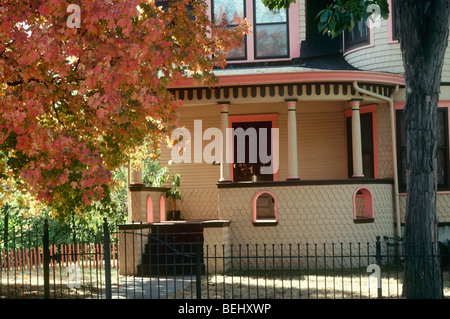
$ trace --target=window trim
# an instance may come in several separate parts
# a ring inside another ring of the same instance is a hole
[[[387,39],[389,44],[398,44],[399,42],[397,35],[396,37],[395,26],[395,20],[393,6],[393,0],[387,0],[390,12],[387,22]]]
[[[449,113],[450,101],[439,101],[438,106],[438,110],[445,112],[446,119],[445,123],[447,132],[446,137],[447,161],[447,171],[446,186],[437,186],[437,193],[449,193],[450,189],[450,122]],[[404,103],[397,103],[394,105],[395,109],[394,115],[395,117],[396,149],[397,155],[398,178],[399,192],[402,194],[406,194],[406,181],[403,181],[401,174],[402,171],[401,166],[402,158],[400,155],[403,148],[399,143],[400,129],[398,123],[399,120],[398,116],[399,112],[403,112],[404,107]]]
[[[274,193],[270,191],[266,190],[262,190],[253,195],[251,204],[252,214],[252,222],[254,226],[276,226],[278,223],[278,206],[277,199]],[[263,194],[269,194],[274,200],[274,219],[258,219],[257,216],[257,202],[258,198]]]
[[[278,128],[277,123],[278,113],[267,113],[265,114],[255,114],[233,115],[229,114],[228,119],[229,123],[229,128],[233,128],[233,123],[246,122],[272,122],[272,128]],[[272,150],[275,156],[271,159],[279,164],[279,137],[277,137],[272,134]],[[230,139],[232,139],[229,146],[229,154],[234,154],[234,139],[232,134],[232,130],[230,130]],[[234,163],[230,163],[229,166],[230,172],[230,176],[233,183],[237,183],[234,181],[233,166]],[[279,168],[276,172],[273,172],[273,181],[278,181]]]
[[[247,35],[244,35],[244,59],[247,60],[248,58],[248,39]],[[209,2],[210,10],[210,18],[213,23],[214,21],[214,0],[210,0]],[[241,0],[243,3],[243,7],[244,19],[247,19],[247,1],[245,0]],[[238,57],[236,58],[227,58],[227,61],[242,61],[242,57]],[[235,24],[230,24],[224,27],[229,28],[230,28],[238,26]]]
[[[227,64],[241,63],[264,62],[288,61],[292,59],[300,57],[300,23],[299,10],[300,6],[299,4],[300,0],[297,0],[292,3],[287,11],[288,45],[288,52],[287,57],[269,58],[265,57],[261,58],[255,58],[255,49],[253,32],[246,35],[246,59],[227,59]],[[254,11],[253,0],[245,0],[245,16],[251,25],[253,25],[254,17]],[[206,0],[208,7],[208,14],[211,20],[213,16],[212,5],[212,0]]]
[[[352,197],[353,209],[353,219],[355,223],[369,223],[374,222],[374,202],[373,195],[371,191],[368,187],[358,187],[354,192]],[[356,198],[359,196],[363,196],[365,205],[364,204],[365,213],[366,217],[362,218],[357,218],[356,203]],[[363,194],[361,195],[357,194],[360,190]]]
[[[253,37],[253,50],[254,54],[253,55],[254,59],[260,61],[260,60],[264,60],[271,59],[269,60],[278,59],[282,59],[289,58],[290,54],[290,37],[289,10],[285,10],[286,12],[286,20],[285,22],[273,23],[256,23],[256,19],[254,18],[253,21],[253,26],[254,30]],[[280,24],[286,25],[287,51],[286,55],[285,55],[258,57],[257,48],[257,27],[259,26],[274,25],[282,25]],[[256,16],[256,10],[255,1],[259,1],[257,0],[252,0],[253,8],[253,17],[257,17]]]
[[[366,27],[367,31],[367,35],[366,38],[361,38],[363,39],[352,43],[348,43],[349,41],[348,37],[346,37],[347,35],[355,29],[357,25],[352,29],[352,31],[345,30],[343,33],[343,49],[345,53],[348,53],[353,51],[356,49],[358,49],[369,46],[371,43],[371,39],[373,38],[371,35],[373,28],[369,28],[366,23],[366,22],[361,21],[357,24],[362,23],[362,25]]]

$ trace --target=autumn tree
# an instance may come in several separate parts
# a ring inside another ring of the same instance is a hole
[[[395,2],[396,29],[399,39],[403,60],[406,89],[406,102],[404,110],[406,141],[407,198],[406,207],[406,217],[404,231],[404,244],[405,268],[403,287],[403,295],[407,298],[442,298],[442,285],[438,253],[438,243],[436,205],[437,183],[437,108],[439,99],[441,75],[448,41],[449,29],[450,1],[446,0],[400,0]],[[371,15],[378,12],[370,10],[376,5],[382,17],[387,19],[389,12],[387,0],[362,1],[358,0],[334,0],[329,7],[322,9],[317,18],[319,30],[334,37],[346,30],[351,30],[358,21],[365,21]],[[263,0],[267,6],[274,8],[287,7],[292,0]]]
[[[4,179],[11,176],[20,188],[28,191],[41,201],[52,207],[59,217],[103,198],[112,182],[111,171],[130,160],[135,160],[147,156],[144,146],[157,149],[160,137],[174,126],[177,120],[176,109],[182,105],[167,89],[183,77],[190,76],[213,86],[214,82],[213,66],[224,66],[226,50],[239,45],[243,32],[247,30],[246,22],[232,31],[215,27],[208,18],[206,2],[199,0],[178,0],[159,8],[154,1],[132,0],[82,0],[68,9],[71,2],[62,0],[0,0],[0,141],[1,163],[0,176]],[[79,13],[80,25],[74,25],[72,19]]]

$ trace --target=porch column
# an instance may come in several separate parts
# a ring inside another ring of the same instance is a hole
[[[221,174],[219,182],[230,182],[232,181],[230,177],[229,156],[230,138],[228,133],[229,121],[228,116],[229,102],[219,102],[220,108],[221,125],[221,129],[223,136],[222,160],[220,164]]]
[[[352,142],[353,164],[353,173],[352,177],[358,178],[359,177],[364,177],[363,173],[362,150],[361,130],[360,115],[360,99],[354,99],[350,101],[350,105],[352,110]]]
[[[132,184],[143,184],[142,176],[142,172],[141,168],[135,169],[137,168],[133,169],[133,179]]]
[[[297,131],[296,112],[296,108],[297,100],[286,100],[288,111],[288,175],[287,180],[299,180],[298,169],[297,141]]]

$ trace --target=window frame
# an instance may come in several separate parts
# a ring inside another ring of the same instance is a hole
[[[286,11],[287,41],[287,52],[286,56],[262,57],[256,59],[256,44],[255,46],[256,36],[252,32],[246,35],[245,36],[245,51],[246,59],[227,59],[227,63],[231,65],[235,63],[271,62],[284,61],[288,61],[292,59],[300,57],[300,33],[299,0],[295,0]],[[244,0],[245,4],[245,10],[244,15],[252,26],[255,20],[254,15],[255,8],[254,4],[254,0]],[[208,7],[208,14],[212,20],[214,13],[213,9],[214,3],[213,5],[214,0],[206,0]]]
[[[278,128],[277,125],[278,113],[267,113],[265,114],[254,114],[234,115],[230,114],[228,117],[228,126],[230,130],[231,135],[230,136],[231,140],[229,144],[229,154],[233,154],[233,160],[234,158],[234,138],[232,132],[233,123],[246,122],[272,122],[272,128]],[[280,137],[272,135],[272,161],[276,163],[275,165],[278,166],[279,160],[279,143],[278,138]],[[233,183],[237,183],[234,179],[234,163],[230,163],[229,166],[230,172],[230,176]],[[279,169],[273,173],[273,181],[278,181],[278,177]]]
[[[396,0],[387,0],[388,2],[390,13],[387,22],[388,23],[387,27],[388,39],[388,43],[393,44],[399,43],[398,34],[397,36],[395,21],[395,14],[394,10],[393,3]]]
[[[437,147],[437,150],[442,149],[446,150],[445,155],[446,153],[445,178],[445,184],[437,185],[437,192],[446,192],[450,191],[450,155],[449,116],[448,107],[444,106],[438,106],[438,117],[440,113],[444,115],[445,133],[444,131],[445,141],[445,146],[441,147]],[[402,116],[398,116],[403,114],[403,107],[395,110],[396,138],[397,163],[398,171],[398,183],[400,192],[405,193],[406,191],[406,179],[403,178],[402,173],[407,168],[402,166],[403,158],[402,153],[404,152],[406,157],[406,145],[401,145],[401,129],[400,120]],[[403,138],[406,140],[406,137]]]
[[[252,214],[252,222],[254,226],[275,226],[277,225],[279,220],[278,217],[278,206],[277,199],[274,193],[271,192],[267,190],[262,190],[253,195],[251,204]],[[265,218],[258,218],[257,211],[257,201],[259,197],[264,194],[269,194],[273,199],[274,218],[273,219]]]
[[[354,192],[352,197],[353,209],[353,219],[355,224],[362,223],[370,223],[374,222],[374,202],[373,195],[370,189],[366,187],[358,187]],[[357,197],[363,197],[364,201],[364,207],[365,217],[357,217],[357,212],[356,201]],[[359,191],[363,194],[358,194]]]
[[[240,57],[228,58],[227,56],[227,61],[236,61],[247,60],[248,58],[248,39],[247,35],[244,35],[244,57]],[[211,21],[214,22],[214,0],[211,0],[210,3]],[[245,0],[241,0],[243,3],[243,7],[244,19],[248,18],[247,17],[247,1]],[[227,28],[232,28],[238,26],[235,24],[229,24],[225,26],[223,26]]]
[[[351,31],[345,30],[343,34],[343,50],[345,53],[349,53],[354,50],[357,49],[366,47],[371,45],[372,34],[372,29],[367,26],[366,22],[360,21],[354,27]],[[366,26],[367,33],[365,37],[355,41],[351,42],[349,38],[350,32],[355,32],[356,28],[360,26],[361,25]]]
[[[257,23],[256,14],[256,7],[255,2],[259,0],[252,0],[253,10],[253,22],[254,30],[253,41],[253,45],[254,59],[257,60],[275,59],[282,58],[289,58],[290,54],[290,45],[289,14],[289,10],[285,10],[286,14],[286,21],[284,22],[268,23]],[[282,25],[282,24],[286,26],[286,36],[287,44],[286,51],[287,51],[286,55],[266,56],[262,57],[258,57],[257,46],[257,27],[259,26],[276,25]]]

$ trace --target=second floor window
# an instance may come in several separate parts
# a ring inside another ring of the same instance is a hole
[[[253,33],[244,37],[244,42],[240,47],[227,51],[227,60],[232,61],[240,60],[243,61],[264,60],[280,58],[289,58],[289,33],[288,10],[282,10],[272,11],[265,7],[260,0],[211,0],[212,18],[215,24],[229,28],[233,28],[246,18],[253,27]]]
[[[344,33],[344,50],[348,51],[349,50],[362,46],[367,45],[370,43],[369,33],[369,29],[366,24],[366,22],[361,21],[357,23],[351,31],[347,31],[347,29]]]
[[[287,12],[286,10],[271,11],[264,6],[260,0],[254,0],[254,13],[255,53],[255,58],[287,57],[288,57],[288,35]]]
[[[245,19],[245,0],[213,0],[211,4],[212,6],[213,20],[216,25],[220,25],[231,29],[235,27]],[[246,60],[246,39],[244,39],[244,44],[237,48],[232,49],[227,52],[227,56],[228,60]]]
[[[438,108],[437,129],[437,187],[438,191],[444,191],[448,190],[450,185],[449,164],[449,139],[448,116],[447,108]],[[397,124],[397,148],[399,184],[400,191],[406,191],[406,139],[403,115],[403,110],[398,110],[396,114]]]

